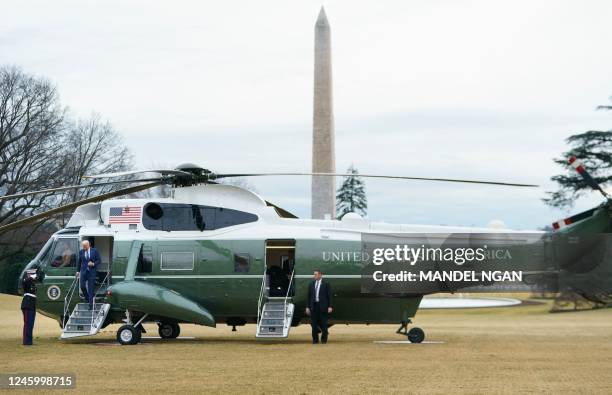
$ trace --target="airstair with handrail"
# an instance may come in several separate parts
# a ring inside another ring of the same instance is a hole
[[[90,311],[88,302],[80,302],[75,305],[69,317],[68,314],[74,294],[78,294],[79,284],[79,278],[75,277],[64,299],[64,303],[62,321],[62,333],[59,339],[68,339],[78,337],[95,335],[99,332],[107,316],[110,309],[110,304],[98,302],[103,301],[106,290],[110,282],[110,270],[106,275],[104,279],[97,288],[94,297],[94,302],[93,307]]]
[[[268,282],[268,277],[266,271],[266,266],[264,270],[258,303],[256,338],[287,338],[290,330],[294,311],[294,304],[292,303],[294,271],[292,271],[285,296],[269,296],[270,288]]]

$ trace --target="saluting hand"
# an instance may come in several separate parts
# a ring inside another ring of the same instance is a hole
[[[333,310],[333,308],[332,307],[328,307],[327,311],[328,311],[329,314],[331,314]]]
[[[307,307],[305,311],[306,315],[310,316],[311,313],[309,308],[308,309]]]

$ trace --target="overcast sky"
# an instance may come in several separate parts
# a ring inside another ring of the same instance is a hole
[[[389,222],[486,226],[494,218],[516,229],[534,229],[566,215],[543,204],[540,199],[555,186],[548,179],[560,170],[551,160],[565,150],[564,138],[591,129],[611,129],[612,114],[594,110],[612,95],[611,1],[439,1],[328,1],[324,3],[332,31],[337,170],[344,171],[352,162],[362,173],[467,178],[541,184],[542,188],[531,190],[481,186],[376,180],[367,180],[370,219]],[[314,27],[321,1],[192,1],[163,2],[139,1],[23,1],[3,1],[0,17],[0,64],[17,64],[27,72],[47,77],[57,85],[61,98],[73,117],[87,117],[94,111],[107,118],[124,137],[139,168],[193,162],[219,172],[252,171],[310,171],[311,152]],[[262,196],[305,218],[310,213],[310,178],[249,179]],[[577,202],[574,212],[597,205],[601,199],[594,194]]]

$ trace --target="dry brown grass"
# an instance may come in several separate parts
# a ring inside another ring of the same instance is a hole
[[[402,340],[395,332],[396,326],[333,326],[329,343],[325,345],[309,345],[309,326],[294,327],[289,339],[282,342],[263,342],[255,340],[253,324],[233,332],[225,325],[215,329],[182,325],[182,336],[196,336],[194,340],[161,341],[148,339],[138,346],[115,346],[113,325],[94,338],[72,342],[61,342],[57,338],[60,332],[56,322],[38,314],[35,330],[35,347],[27,348],[20,345],[21,321],[18,298],[0,294],[0,372],[41,372],[52,373],[73,372],[77,374],[77,391],[92,393],[163,392],[262,393],[310,393],[314,392],[353,393],[409,392],[430,393],[514,393],[521,392],[612,393],[612,310],[602,310],[574,313],[549,314],[547,305],[540,304],[520,307],[464,310],[420,311],[415,322],[426,331],[428,340],[442,340],[443,344],[375,344],[374,340]],[[150,335],[156,334],[156,326],[147,326]]]

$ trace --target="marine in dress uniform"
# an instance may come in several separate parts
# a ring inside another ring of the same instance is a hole
[[[36,314],[36,286],[37,272],[35,268],[30,270],[27,270],[26,275],[22,281],[22,286],[24,292],[21,307],[24,322],[23,329],[23,345],[32,345],[33,341],[33,330]]]

